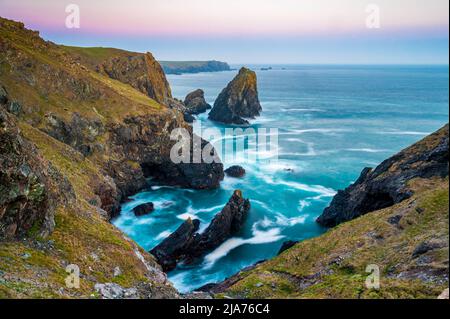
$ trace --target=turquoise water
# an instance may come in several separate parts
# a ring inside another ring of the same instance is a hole
[[[202,229],[206,228],[211,219],[224,206],[234,189],[241,189],[253,206],[242,231],[194,265],[181,265],[168,276],[179,290],[185,292],[211,282],[217,282],[258,261],[274,257],[284,240],[302,240],[319,235],[326,230],[316,224],[315,219],[329,203],[336,190],[343,188],[356,179],[364,167],[373,166],[442,126],[448,121],[449,67],[403,66],[274,66],[272,71],[259,71],[261,66],[252,66],[257,72],[259,93],[263,111],[262,116],[251,122],[253,128],[278,128],[278,160],[241,164],[248,172],[243,179],[225,178],[219,190],[195,191],[159,186],[133,196],[134,201],[124,204],[121,215],[113,223],[149,251],[172,232],[188,217],[200,218]],[[198,87],[203,89],[210,104],[238,71],[227,72],[184,75],[172,75],[168,77],[174,97],[181,98]],[[130,210],[137,205],[149,201],[155,202],[156,211],[149,216],[135,217]],[[217,128],[223,131],[225,127],[209,121],[205,113],[198,117],[203,128]],[[225,159],[225,168],[237,161]],[[238,160],[244,154],[237,154]]]

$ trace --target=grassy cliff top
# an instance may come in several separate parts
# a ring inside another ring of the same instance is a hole
[[[223,293],[216,295],[220,297],[228,296],[251,298],[436,298],[448,285],[449,199],[448,179],[416,179],[411,182],[416,194],[411,198],[394,206],[368,214],[332,229],[322,236],[304,241],[271,260],[257,266],[251,270],[243,272],[234,278],[235,282]],[[380,270],[380,290],[366,288],[365,282],[368,275],[365,268],[371,265],[377,265]],[[425,243],[434,248],[416,255],[418,248]]]

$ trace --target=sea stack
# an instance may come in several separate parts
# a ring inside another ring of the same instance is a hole
[[[186,107],[189,114],[193,114],[197,115],[207,111],[207,110],[213,108],[206,101],[204,97],[204,91],[200,89],[197,89],[187,95],[184,101],[184,103]]]
[[[244,198],[240,190],[235,190],[225,207],[214,217],[210,224],[202,234],[198,233],[200,221],[188,219],[173,233],[149,252],[156,257],[159,263],[166,272],[174,269],[178,262],[182,261],[186,263],[189,263],[211,251],[219,246],[229,238],[235,234],[242,228],[250,210],[250,201]]]
[[[230,124],[244,125],[249,123],[245,118],[253,118],[260,115],[262,108],[259,101],[257,87],[256,72],[244,67],[240,69],[238,74],[219,95],[214,104],[213,108],[209,114],[209,118],[214,121]]]

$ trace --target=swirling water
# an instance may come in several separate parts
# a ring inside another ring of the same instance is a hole
[[[169,273],[169,278],[180,291],[187,292],[208,283],[219,281],[258,261],[274,257],[284,240],[303,240],[317,236],[326,231],[315,223],[315,219],[329,203],[336,190],[343,188],[356,179],[364,167],[373,166],[442,126],[448,121],[449,66],[324,66],[278,65],[268,72],[260,70],[261,66],[250,66],[257,72],[259,94],[263,110],[262,116],[252,121],[252,128],[278,128],[278,161],[264,161],[242,164],[248,173],[241,179],[226,177],[219,189],[198,191],[160,186],[133,196],[133,201],[123,204],[121,214],[113,223],[149,251],[178,227],[188,216],[200,219],[201,229],[205,229],[215,214],[221,210],[235,189],[241,189],[245,197],[250,199],[252,208],[242,231],[193,265],[179,265],[177,269]],[[174,97],[182,98],[196,88],[202,88],[210,105],[237,71],[178,75],[168,75]],[[147,216],[135,217],[131,208],[148,201],[155,202],[156,211]],[[198,116],[203,128],[217,128],[224,131],[225,126],[209,121],[206,113]],[[233,160],[225,161],[225,168],[233,164]]]

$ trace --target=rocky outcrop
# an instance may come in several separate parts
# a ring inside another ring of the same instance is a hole
[[[381,163],[376,169],[365,168],[356,182],[344,190],[337,193],[329,206],[317,220],[322,226],[333,227],[343,222],[351,220],[367,213],[393,205],[411,197],[413,193],[409,185],[410,181],[416,178],[446,177],[449,173],[448,161],[449,149],[449,129],[448,124],[436,132]]]
[[[191,262],[197,258],[216,248],[231,236],[239,231],[243,225],[248,213],[250,209],[250,204],[249,200],[243,198],[241,191],[236,190],[226,205],[221,212],[217,214],[203,233],[198,234],[199,224],[198,220],[193,221],[189,219],[185,222],[172,234],[160,244],[150,251],[157,259],[165,271],[169,271],[175,268],[179,261]]]
[[[240,166],[236,165],[230,167],[224,171],[226,175],[232,177],[239,178],[244,176],[246,172],[244,168]]]
[[[192,220],[189,218],[173,233],[157,246],[150,251],[151,254],[156,257],[157,261],[162,267],[164,271],[169,271],[175,268],[178,261],[185,259],[190,253],[192,247],[196,245],[197,237],[197,233],[200,224],[199,220]]]
[[[128,84],[142,92],[160,103],[167,105],[170,98],[172,98],[170,87],[163,70],[160,64],[155,59],[151,53],[148,52],[144,55],[138,54],[131,54],[127,56],[115,56],[106,61],[102,62],[97,68],[98,71],[107,75],[112,78]]]
[[[185,97],[184,104],[186,107],[188,113],[197,115],[206,112],[207,110],[213,108],[206,101],[204,95],[204,91],[200,89],[198,89],[190,93]]]
[[[141,204],[132,209],[135,215],[136,216],[141,216],[146,215],[154,211],[154,204],[151,202],[147,203]]]
[[[55,207],[58,202],[73,203],[75,196],[72,186],[59,172],[53,165],[43,158],[32,143],[25,139],[21,134],[15,119],[0,105],[0,239],[9,239],[31,235],[47,236],[52,232],[55,225],[54,216]]]
[[[238,74],[219,95],[214,104],[213,108],[209,114],[211,120],[229,124],[235,124],[239,125],[248,124],[247,118],[253,118],[259,115],[262,110],[258,97],[256,73],[244,67],[240,69]]]

